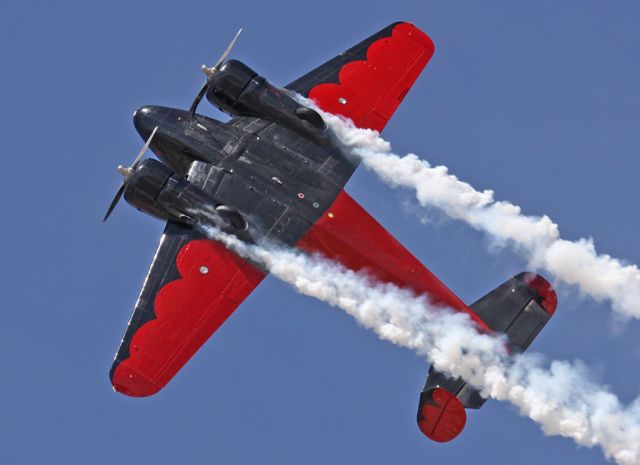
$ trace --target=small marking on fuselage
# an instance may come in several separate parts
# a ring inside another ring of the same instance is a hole
[[[209,270],[208,267],[204,266],[200,266],[199,270],[201,274],[207,274]]]
[[[334,218],[334,214],[331,212],[329,212],[328,215],[329,218]]]
[[[302,193],[298,193],[298,198],[303,199],[304,199],[305,195]]]
[[[339,103],[343,105],[347,103],[347,100],[345,98],[341,97],[337,99],[338,103]]]

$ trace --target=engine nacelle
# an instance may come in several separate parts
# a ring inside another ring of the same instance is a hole
[[[144,159],[128,181],[124,194],[125,200],[139,210],[161,219],[175,221],[191,225],[212,223],[228,232],[233,233],[247,239],[248,224],[239,212],[230,206],[220,204],[216,198],[199,187],[185,179],[175,175],[171,169],[159,161],[152,159]]]
[[[262,118],[276,122],[292,130],[321,144],[326,144],[330,142],[326,124],[318,112],[299,103],[290,91],[274,86],[242,62],[235,60],[228,60],[223,65],[209,80],[206,98],[214,105],[223,111],[235,116],[252,116]]]

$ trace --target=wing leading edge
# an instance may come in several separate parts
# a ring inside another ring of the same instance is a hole
[[[110,371],[110,377],[114,389],[129,396],[142,397],[154,394],[167,384],[180,369],[219,327],[262,280],[265,274],[217,242],[203,238],[192,229],[169,221],[163,234],[130,321]]]

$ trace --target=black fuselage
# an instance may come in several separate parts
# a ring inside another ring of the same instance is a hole
[[[318,113],[302,104],[287,91],[273,86],[240,63],[231,60],[222,68],[217,81],[211,83],[207,98],[234,116],[227,124],[208,117],[182,110],[156,106],[140,107],[134,114],[134,123],[143,140],[149,136],[155,126],[159,128],[150,146],[164,165],[154,160],[146,160],[138,167],[125,192],[125,199],[137,208],[160,218],[191,223],[201,221],[192,212],[208,204],[235,212],[249,224],[248,236],[254,239],[267,238],[291,245],[295,244],[331,204],[358,165],[358,160],[341,149]],[[240,88],[239,78],[247,80],[242,91],[232,99],[224,94],[227,81],[231,89]]]

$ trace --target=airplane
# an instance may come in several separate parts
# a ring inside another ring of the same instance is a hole
[[[240,31],[213,67],[202,66],[207,78],[189,110],[154,106],[139,107],[133,117],[135,127],[146,143],[130,167],[117,167],[124,179],[103,220],[107,219],[122,196],[137,209],[167,223],[109,374],[114,390],[132,397],[152,396],[165,386],[268,274],[267,270],[244,259],[203,234],[196,226],[211,219],[193,212],[215,210],[219,228],[247,242],[266,240],[322,255],[350,269],[425,296],[435,304],[468,314],[481,332],[505,334],[510,353],[524,352],[555,312],[558,298],[552,286],[540,275],[529,272],[518,274],[468,307],[343,189],[361,160],[343,149],[319,113],[296,97],[296,93],[313,101],[321,110],[350,119],[357,127],[382,131],[434,53],[434,43],[424,32],[408,22],[395,22],[282,88],[274,85],[239,60],[227,59]],[[460,434],[466,423],[466,409],[479,409],[487,399],[462,379],[453,379],[431,367],[419,398],[417,422],[422,433],[436,442],[448,442]],[[228,122],[221,122],[195,112],[202,98],[232,117]],[[149,146],[159,160],[142,157]]]

